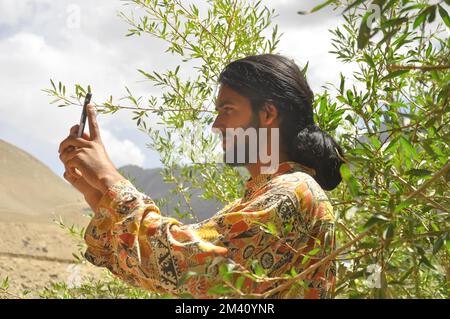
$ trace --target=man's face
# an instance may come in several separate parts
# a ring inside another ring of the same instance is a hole
[[[230,129],[236,129],[240,128],[246,130],[249,128],[259,129],[259,125],[258,116],[252,110],[251,103],[249,99],[241,95],[226,85],[221,85],[216,100],[216,110],[219,112],[212,126],[214,132],[221,134],[222,140],[222,147],[224,151],[224,160],[226,164],[233,166],[239,166],[244,165],[249,162],[249,153],[250,149],[249,144],[249,139],[245,137],[245,145],[242,145],[242,142],[236,136],[230,140],[227,140],[227,131],[231,133]],[[241,150],[245,150],[245,162],[240,162],[238,157]],[[227,153],[234,150],[234,156],[227,156]],[[251,143],[256,143],[258,145],[257,141],[251,141]]]

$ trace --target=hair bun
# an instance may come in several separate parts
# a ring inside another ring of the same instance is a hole
[[[342,163],[342,151],[340,147],[329,134],[323,131],[315,124],[309,124],[299,131],[293,140],[291,150],[293,150],[292,157],[302,164],[315,169],[316,173],[315,179],[324,190],[333,190],[342,180],[339,169]]]

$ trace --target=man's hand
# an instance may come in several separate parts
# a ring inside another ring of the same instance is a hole
[[[72,186],[74,186],[77,190],[83,194],[86,201],[95,213],[99,202],[103,194],[97,189],[93,187],[88,183],[86,181],[83,177],[81,173],[76,168],[70,169],[65,164],[65,171],[63,175],[66,180],[70,182]],[[70,130],[70,135],[75,137],[77,134],[79,125],[74,125]],[[83,138],[86,140],[90,140],[89,134],[83,132]]]
[[[99,203],[102,197],[102,193],[98,190],[94,188],[84,180],[84,178],[79,176],[77,177],[72,174],[65,172],[63,177],[68,181],[78,190],[83,194],[86,201],[95,213]]]
[[[90,103],[87,107],[90,136],[86,134],[79,139],[74,131],[78,129],[78,125],[71,128],[71,133],[66,139],[62,141],[59,147],[60,159],[66,168],[66,176],[70,178],[82,177],[87,184],[81,184],[82,182],[72,179],[82,190],[88,189],[88,185],[94,189],[96,189],[103,195],[111,185],[124,178],[117,170],[108,156],[104,146],[101,140],[99,129],[93,106]]]

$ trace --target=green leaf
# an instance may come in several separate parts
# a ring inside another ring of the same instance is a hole
[[[379,149],[381,147],[381,143],[377,136],[372,136],[369,138],[371,143],[374,147],[375,149]]]
[[[396,18],[388,20],[387,20],[382,23],[381,26],[383,29],[388,27],[392,27],[399,26],[403,24],[408,22],[409,20],[406,18]]]
[[[400,144],[402,147],[402,149],[405,153],[405,155],[411,158],[415,157],[416,155],[416,151],[412,144],[404,137],[402,135],[399,140]]]
[[[356,0],[356,1],[349,5],[343,12],[344,13],[351,9],[351,8],[355,7],[364,2],[368,0]]]
[[[321,249],[317,247],[318,248],[315,248],[308,252],[309,257],[310,256],[313,256],[317,254],[319,252],[320,252]]]
[[[389,80],[393,78],[404,74],[409,72],[409,70],[397,70],[390,73],[384,77],[380,80],[381,82]]]
[[[232,264],[222,264],[219,268],[219,273],[224,281],[230,281],[232,276],[233,266]]]
[[[387,227],[383,233],[383,239],[387,240],[392,238],[394,234],[394,228],[395,228],[393,224],[391,222]]]
[[[320,99],[319,115],[320,114],[324,114],[326,111],[327,105],[327,101],[326,96],[322,96]]]
[[[433,48],[432,43],[429,43],[429,44],[426,51],[426,57],[429,58]]]
[[[440,15],[442,19],[448,28],[450,28],[450,18],[446,10],[439,4],[438,6],[439,12]]]
[[[428,15],[428,23],[432,23],[435,20],[436,16],[437,7],[438,6],[434,5],[429,8],[430,12]]]
[[[291,223],[287,223],[289,224],[286,224],[283,230],[283,235],[286,236],[290,233],[293,228],[293,224]]]
[[[424,23],[428,15],[432,16],[431,15],[434,11],[435,13],[435,6],[430,6],[425,9],[421,11],[415,20],[413,24],[413,29],[415,29],[420,25]]]
[[[262,276],[264,273],[264,271],[260,264],[258,260],[252,260],[251,267],[252,265],[253,272],[254,272],[256,276]]]
[[[445,235],[440,236],[435,242],[433,246],[433,249],[432,252],[434,256],[440,249],[443,245],[447,236],[447,234],[443,234]]]
[[[55,84],[51,78],[50,80],[51,84],[54,90],[55,91],[56,91],[56,87]]]
[[[311,10],[311,13],[318,11],[327,6],[335,1],[336,0],[329,0],[315,7]]]
[[[436,270],[436,269],[427,258],[423,255],[422,254],[420,261],[420,263],[422,263],[429,267],[430,268],[434,270]]]
[[[353,104],[354,96],[353,92],[351,91],[353,90],[348,89],[346,93],[347,97],[348,104],[351,105]]]
[[[266,232],[271,234],[275,236],[278,236],[278,232],[277,228],[275,224],[271,222],[269,222],[266,224],[260,222],[254,221],[251,223],[258,225]]]
[[[432,173],[433,172],[425,169],[412,169],[406,172],[407,175],[417,176],[421,177],[431,175]]]
[[[368,43],[370,39],[370,36],[371,30],[367,22],[372,13],[371,12],[367,12],[363,18],[359,29],[357,41],[357,45],[360,50],[364,49]]]
[[[366,229],[378,223],[384,223],[389,220],[388,218],[384,216],[379,214],[374,214],[376,215],[371,216],[368,221],[364,224],[364,228],[366,228]]]
[[[366,53],[364,53],[364,57],[366,62],[371,66],[371,68],[375,69],[376,67],[374,62],[371,56]]]
[[[329,0],[325,2],[318,5],[309,11],[297,11],[297,14],[304,15],[308,14],[313,13],[320,10],[325,7],[334,2],[336,0]]]
[[[270,233],[276,236],[278,236],[278,233],[277,228],[275,224],[271,222],[268,222],[267,225],[268,229]]]
[[[310,258],[308,255],[305,255],[302,259],[302,260],[301,264],[304,265],[307,263]]]
[[[245,277],[243,276],[239,276],[236,281],[235,286],[238,290],[240,290],[245,280]]]
[[[356,179],[352,174],[349,168],[346,164],[342,164],[340,168],[340,172],[343,180],[345,181],[349,188],[350,192],[353,196],[358,196],[359,194],[359,189],[358,184]]]
[[[340,82],[339,91],[342,95],[343,94],[345,86],[345,78],[343,74],[341,72],[340,75]],[[344,101],[343,103],[345,103]],[[339,101],[339,98],[338,99]]]
[[[5,290],[7,290],[9,287],[9,278],[7,275],[6,278],[2,281],[1,288]]]
[[[208,290],[208,294],[219,295],[227,294],[232,292],[232,289],[221,284],[219,284],[212,287]]]
[[[400,202],[400,204],[399,204],[395,207],[394,212],[397,213],[401,211],[405,208],[410,206],[412,204],[413,200],[411,199],[409,200]]]
[[[298,274],[295,268],[293,266],[290,271],[290,275],[293,277],[294,277]]]
[[[302,72],[304,75],[305,76],[306,76],[309,65],[309,60],[304,67],[303,66]]]

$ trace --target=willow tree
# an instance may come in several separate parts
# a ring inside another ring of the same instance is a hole
[[[434,5],[426,1],[388,0],[359,1],[328,1],[303,14],[311,14],[327,6],[342,12],[344,23],[331,31],[332,53],[337,59],[358,66],[351,76],[341,75],[339,83],[328,83],[324,91],[316,96],[316,118],[322,128],[332,132],[341,127],[340,142],[345,146],[347,162],[341,171],[345,184],[331,193],[338,217],[339,237],[341,244],[370,228],[368,234],[338,259],[342,260],[338,273],[337,296],[352,297],[397,298],[442,298],[450,295],[450,225],[449,221],[450,139],[449,112],[450,54],[449,50],[450,20],[446,8],[450,1],[436,1]]]
[[[324,83],[324,89],[316,94],[314,106],[316,121],[322,129],[336,135],[345,152],[346,163],[341,170],[344,181],[340,187],[329,193],[334,205],[339,249],[330,257],[338,261],[338,279],[335,294],[337,298],[349,297],[354,298],[445,297],[448,293],[450,240],[449,233],[449,125],[448,102],[449,80],[449,21],[444,2],[432,5],[422,1],[393,0],[387,1],[336,1],[330,0],[314,8],[310,14],[327,6],[343,11],[344,23],[330,32],[335,58],[345,62],[355,62],[358,67],[351,76],[341,75],[339,83]],[[207,133],[215,116],[213,102],[218,74],[228,62],[248,55],[275,52],[280,39],[277,26],[271,26],[274,11],[255,2],[225,0],[209,1],[205,13],[194,5],[179,1],[134,0],[127,3],[140,7],[142,13],[138,18],[121,12],[119,16],[130,25],[128,36],[150,35],[166,41],[168,53],[179,57],[181,64],[162,73],[150,70],[139,70],[140,74],[161,90],[161,95],[144,100],[128,91],[121,99],[128,103],[121,106],[113,97],[97,105],[98,112],[107,114],[130,110],[139,129],[147,133],[150,139],[148,146],[159,152],[166,181],[176,184],[175,191],[184,196],[177,211],[180,215],[192,214],[189,204],[191,188],[202,189],[204,199],[214,198],[225,204],[241,196],[243,187],[241,171],[209,161],[217,153],[217,140]],[[76,85],[73,95],[66,95],[66,85],[52,83],[52,88],[46,90],[60,106],[79,105],[88,88]],[[231,269],[222,269],[221,273],[228,286],[222,292],[237,292],[242,282],[229,282]],[[289,273],[284,284],[299,284],[306,273]],[[78,296],[81,292],[54,287],[43,296],[55,296],[62,290],[72,296]],[[120,296],[142,297],[146,295],[130,289]],[[265,273],[256,267],[253,276],[258,280],[264,280]],[[81,293],[96,295],[99,287],[89,289],[85,286]],[[162,126],[160,130],[149,124],[150,115]],[[187,78],[180,75],[192,73],[193,68],[197,77]],[[277,235],[270,226],[266,230]]]

